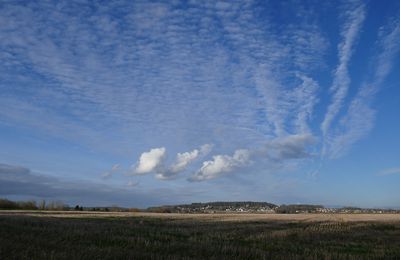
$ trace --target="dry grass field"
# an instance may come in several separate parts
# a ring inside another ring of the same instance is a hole
[[[47,217],[76,218],[100,218],[109,217],[135,217],[140,218],[144,217],[149,218],[174,219],[208,221],[275,221],[284,221],[317,222],[325,222],[323,221],[337,222],[400,222],[400,214],[318,214],[314,213],[296,214],[259,214],[237,213],[194,214],[166,213],[131,212],[103,212],[81,211],[40,211],[36,210],[32,211],[22,210],[4,210],[0,212],[0,216],[8,216],[15,215],[24,216]]]
[[[366,259],[400,259],[400,214],[227,214],[185,214],[94,212],[8,211],[0,211],[0,259],[301,259]]]

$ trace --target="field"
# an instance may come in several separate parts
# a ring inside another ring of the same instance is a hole
[[[294,215],[272,214],[165,214],[143,213],[106,213],[76,212],[0,211],[0,259],[165,259],[294,259],[298,258],[319,259],[350,259],[369,258],[400,259],[400,214],[337,214],[333,215],[313,214],[298,214]]]

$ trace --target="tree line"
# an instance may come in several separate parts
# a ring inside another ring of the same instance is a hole
[[[71,211],[92,211],[115,212],[137,212],[142,210],[135,208],[125,208],[114,205],[107,207],[83,207],[82,205],[70,206],[61,201],[49,201],[43,200],[37,201],[33,200],[21,201],[14,201],[4,198],[0,198],[0,210],[48,210]]]
[[[61,201],[48,201],[42,200],[38,202],[34,200],[22,201],[13,201],[6,199],[0,199],[0,209],[7,210],[19,210],[17,209],[24,210],[68,210],[70,207],[66,204]]]

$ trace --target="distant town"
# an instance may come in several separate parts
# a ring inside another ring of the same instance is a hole
[[[298,204],[284,205],[277,205],[265,202],[253,202],[249,201],[247,202],[219,202],[199,203],[154,207],[149,208],[146,210],[152,212],[175,213],[267,213],[295,214],[298,213],[325,213],[329,214],[340,213],[355,213],[353,214],[362,213],[376,214],[391,213],[400,213],[400,210],[392,209],[379,209],[365,208],[349,207],[333,208],[325,207],[322,205]]]

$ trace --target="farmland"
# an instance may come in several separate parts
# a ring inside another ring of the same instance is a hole
[[[1,211],[0,216],[0,259],[16,258],[21,259],[91,259],[96,258],[119,259],[255,259],[312,258],[316,259],[327,258],[400,258],[400,215],[396,214],[285,214],[166,214],[144,213],[117,213],[16,211]]]

